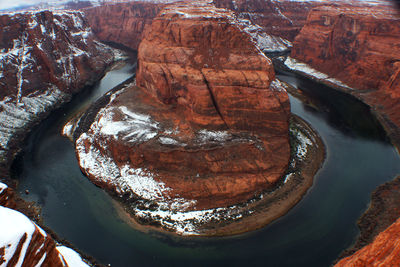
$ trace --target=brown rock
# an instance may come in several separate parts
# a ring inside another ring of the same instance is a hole
[[[372,243],[366,246],[351,256],[343,259],[336,264],[335,267],[346,266],[352,266],[356,267],[367,266],[400,266],[400,219],[399,219],[384,231],[379,234]]]
[[[0,182],[0,206],[9,207],[7,208],[12,208],[12,209],[16,207],[16,204],[14,196],[15,194],[13,190],[11,188],[4,184]]]
[[[317,7],[311,11],[306,24],[295,40],[291,56],[330,76],[339,80],[358,90],[348,91],[372,107],[388,132],[395,144],[400,148],[400,114],[397,108],[400,100],[399,96],[400,28],[400,18],[396,9],[389,5],[382,5],[371,7],[358,7],[345,5],[340,7],[334,6]]]
[[[71,95],[84,87],[97,81],[103,74],[107,66],[113,58],[111,49],[99,43],[94,38],[86,21],[81,12],[62,11],[56,12],[43,11],[5,15],[0,16],[0,165],[0,169],[5,176],[8,172],[9,166],[15,155],[19,151],[21,142],[25,136],[29,128],[52,109],[69,99]]]
[[[327,2],[311,1],[283,1],[261,0],[254,0],[250,1],[244,0],[214,0],[215,6],[231,9],[241,18],[249,19],[252,23],[260,25],[266,33],[282,37],[288,40],[293,41],[296,36],[304,25],[306,21],[308,13],[312,8],[326,3]]]
[[[169,5],[160,12],[146,32],[139,47],[137,81],[137,86],[130,85],[112,96],[110,102],[100,112],[88,131],[80,136],[76,143],[78,156],[82,170],[97,184],[130,199],[135,197],[162,206],[166,203],[170,209],[179,211],[207,209],[231,205],[245,201],[273,185],[285,172],[289,159],[288,124],[290,109],[288,96],[275,79],[271,61],[257,49],[232,12],[199,1]]]
[[[143,37],[143,33],[147,27],[151,24],[152,19],[157,15],[164,5],[155,3],[145,2],[135,2],[137,1],[129,3],[105,4],[101,6],[89,8],[83,10],[93,31],[100,40],[118,44],[134,50],[138,49],[139,44]]]

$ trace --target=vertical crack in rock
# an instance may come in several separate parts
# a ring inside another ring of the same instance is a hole
[[[210,85],[204,74],[202,70],[201,69],[201,73],[203,77],[204,83],[205,83],[209,93],[214,107],[219,116],[222,120],[227,128],[228,130],[229,128],[229,127],[227,123],[224,118],[224,117],[221,112]]]

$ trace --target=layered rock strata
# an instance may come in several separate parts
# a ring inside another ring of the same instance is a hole
[[[136,2],[106,4],[100,6],[89,8],[83,10],[93,31],[98,38],[103,41],[122,45],[133,50],[137,50],[140,42],[143,38],[143,34],[145,30],[151,23],[153,18],[157,15],[164,5],[160,3],[144,2]]]
[[[273,186],[283,175],[288,165],[290,150],[288,138],[288,125],[290,110],[288,97],[283,87],[275,78],[271,61],[262,54],[246,30],[246,26],[233,13],[204,2],[190,2],[166,6],[153,21],[139,47],[137,79],[137,86],[131,83],[106,96],[108,104],[104,105],[93,121],[82,123],[90,126],[76,139],[77,154],[82,170],[97,184],[124,198],[131,204],[134,215],[151,220],[156,213],[165,228],[185,234],[197,234],[195,224],[203,220],[216,220],[215,214],[220,207],[225,207],[244,202]],[[229,217],[231,212],[225,209],[225,216]]]
[[[14,210],[0,206],[0,265],[3,266],[21,266],[26,267],[30,266],[83,267],[88,266],[76,252],[64,246],[57,246],[53,239],[44,231],[22,214]]]
[[[261,26],[266,33],[274,36],[281,37],[292,42],[306,22],[309,11],[314,7],[324,3],[317,1],[298,1],[284,0],[280,1],[266,0],[256,0],[252,1],[242,0],[214,0],[213,2],[218,7],[226,8],[232,10],[241,18],[250,20],[252,24]]]
[[[377,115],[391,136],[395,144],[400,144],[400,113],[396,107],[400,102],[399,90],[400,44],[400,19],[397,10],[387,5],[378,5],[374,7],[356,7],[352,6],[332,7],[318,7],[311,11],[306,24],[295,40],[291,56],[296,60],[307,64],[314,69],[322,73],[312,74],[308,66],[296,64],[291,60],[286,62],[288,66],[312,75],[321,80],[328,80],[339,88],[354,95],[369,105],[376,111]]]
[[[360,267],[365,266],[400,266],[400,219],[397,219],[392,225],[378,235],[372,243],[366,246],[358,251],[353,255],[343,259],[336,264],[335,267],[348,266]]]
[[[99,79],[112,59],[112,50],[96,41],[82,13],[78,12],[55,12],[43,11],[41,12],[29,12],[17,14],[9,14],[0,16],[0,133],[0,169],[4,175],[8,172],[9,165],[20,148],[20,142],[25,136],[29,128],[49,111],[61,103],[69,99],[72,94]]]

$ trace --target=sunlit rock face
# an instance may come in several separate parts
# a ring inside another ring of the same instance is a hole
[[[263,55],[246,29],[247,25],[237,19],[233,13],[224,9],[219,9],[208,3],[200,1],[169,5],[163,9],[148,28],[139,47],[138,60],[137,83],[128,84],[105,97],[107,101],[85,132],[78,137],[76,142],[77,154],[82,170],[97,184],[119,195],[132,204],[132,212],[138,217],[156,221],[168,229],[182,233],[196,233],[193,221],[200,223],[210,220],[217,220],[217,209],[244,202],[274,185],[282,176],[288,165],[290,151],[288,137],[288,124],[290,109],[287,93],[275,78],[271,61]]]
[[[94,33],[102,41],[115,43],[137,51],[140,41],[142,40],[145,29],[150,25],[153,18],[157,15],[164,5],[160,3],[140,2],[134,1],[136,2],[125,3],[107,4],[100,6],[89,8],[83,10]]]
[[[80,255],[71,249],[63,246],[57,246],[52,237],[22,214],[14,210],[0,206],[0,266],[43,266],[66,267],[85,267],[89,266],[81,259]]]
[[[345,258],[338,262],[334,267],[349,266],[359,267],[364,266],[400,266],[400,219],[399,219],[385,230],[378,235],[372,243],[368,245],[361,249],[351,256]]]
[[[294,41],[291,57],[306,63],[313,68],[324,73],[328,76],[340,81],[355,89],[352,93],[372,107],[377,113],[395,144],[400,144],[400,113],[397,108],[400,101],[400,84],[399,80],[400,66],[400,18],[397,11],[392,5],[381,5],[366,7],[344,6],[338,7],[320,7],[313,9],[310,13],[306,24]]]
[[[19,149],[19,143],[25,136],[28,128],[41,117],[60,103],[67,100],[72,94],[99,79],[112,59],[112,51],[96,41],[82,13],[78,12],[56,12],[44,11],[40,12],[28,12],[17,14],[0,15],[0,168],[5,175],[10,163]]]

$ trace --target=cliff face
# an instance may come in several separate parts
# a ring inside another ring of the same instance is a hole
[[[98,80],[112,59],[112,51],[95,40],[81,12],[64,12],[54,13],[47,11],[42,11],[0,16],[0,138],[0,168],[2,173],[6,174],[10,163],[19,149],[19,143],[25,136],[28,128],[36,121],[50,110],[67,99],[81,88]]]
[[[281,37],[293,42],[295,37],[304,25],[306,21],[309,12],[313,7],[323,4],[318,1],[283,1],[261,0],[255,0],[251,1],[245,0],[214,0],[215,5],[218,7],[223,7],[232,10],[241,18],[248,19],[254,24],[260,25],[266,33]]]
[[[335,267],[346,266],[356,266],[354,267],[363,266],[400,266],[400,219],[399,219],[385,230],[378,235],[372,243],[366,246],[351,256],[343,259],[336,264]]]
[[[0,224],[0,264],[3,266],[21,266],[25,267],[34,266],[56,266],[65,267],[88,266],[80,257],[77,253],[68,248],[61,246],[57,246],[53,239],[39,227],[22,214],[16,211],[0,206],[0,215],[1,219]]]
[[[400,113],[397,108],[400,101],[399,94],[400,37],[400,18],[396,10],[388,4],[372,7],[356,7],[352,6],[332,7],[320,7],[313,9],[310,13],[306,24],[295,40],[291,56],[296,59],[306,63],[315,69],[324,73],[358,90],[348,91],[362,100],[374,109],[392,138],[393,142],[399,147],[400,141]]]
[[[274,76],[272,64],[258,49],[242,24],[232,13],[203,2],[193,2],[170,5],[162,10],[147,30],[139,47],[137,79],[137,86],[130,84],[108,96],[109,100],[86,131],[76,140],[77,152],[82,170],[97,184],[110,190],[131,201],[137,199],[133,211],[137,217],[148,218],[157,213],[159,217],[157,221],[167,228],[185,233],[194,231],[193,220],[206,221],[205,214],[211,219],[212,209],[244,202],[273,185],[283,175],[289,161],[288,123],[290,108],[288,96]]]
[[[397,63],[400,59],[399,37],[400,33],[400,20],[396,11],[389,8],[379,7],[352,7],[320,7],[313,9],[310,13],[306,24],[295,41],[291,56],[323,72],[344,82],[350,86],[361,90],[368,89],[376,89],[382,87],[398,69]]]
[[[147,27],[151,24],[152,19],[157,15],[164,5],[155,3],[145,2],[132,2],[128,3],[108,4],[96,7],[88,8],[84,10],[86,16],[93,31],[100,40],[107,42],[111,42],[125,46],[134,50],[138,49],[139,44],[143,37],[143,33]]]

